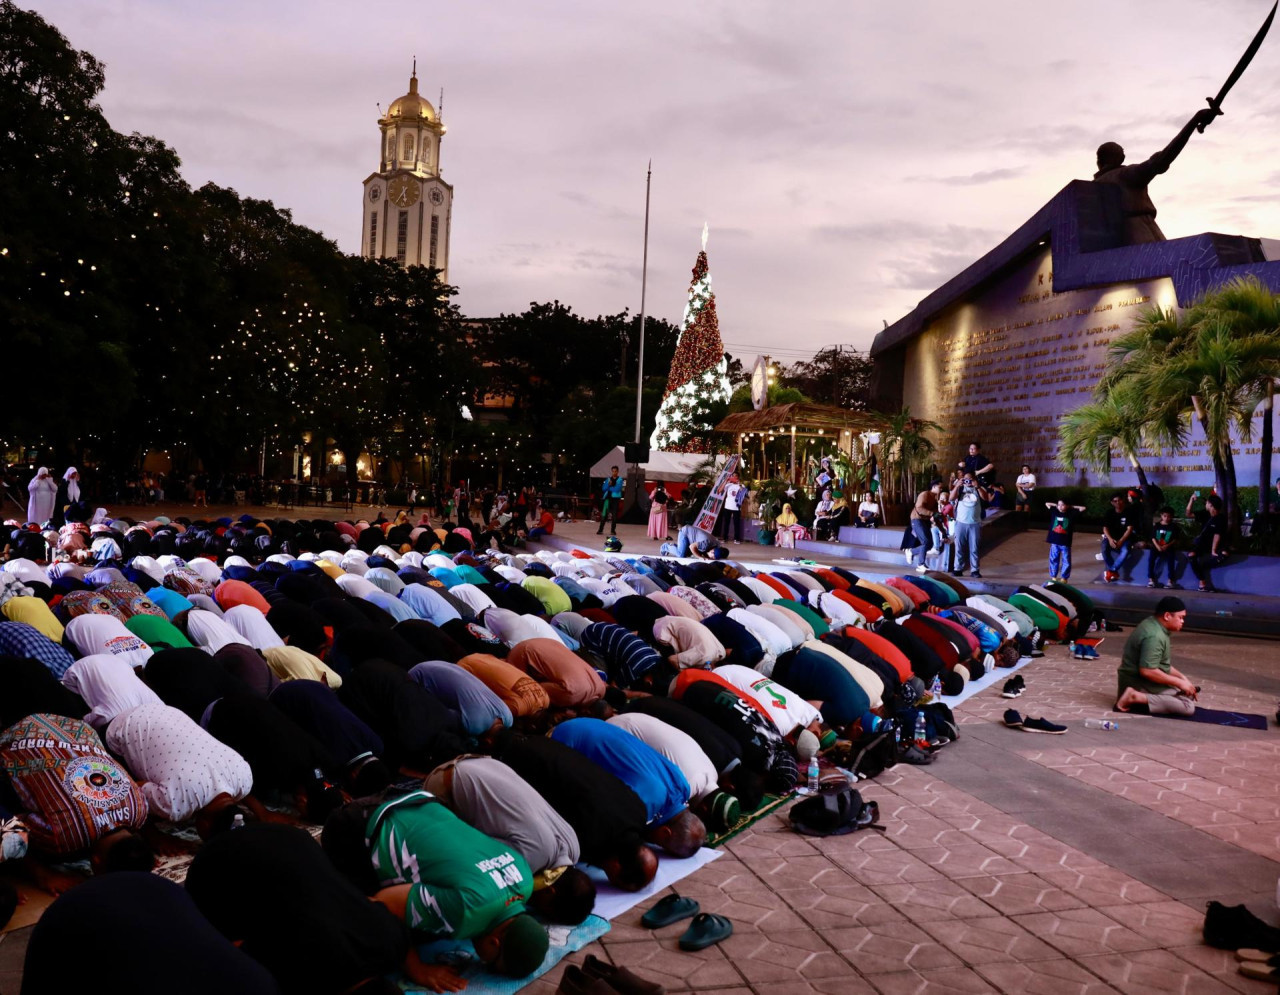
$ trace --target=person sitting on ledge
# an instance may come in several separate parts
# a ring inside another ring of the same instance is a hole
[[[814,537],[819,541],[830,538],[833,527],[833,522],[836,516],[836,508],[831,489],[827,489],[822,492],[821,499],[815,507],[815,515],[813,527]]]
[[[1228,555],[1226,536],[1227,523],[1222,498],[1215,492],[1204,498],[1205,508],[1203,512],[1196,512],[1192,507],[1199,494],[1196,490],[1189,499],[1186,510],[1187,517],[1195,519],[1202,529],[1194,540],[1193,548],[1186,554],[1191,568],[1199,583],[1198,588],[1200,592],[1214,592],[1210,573],[1212,568],[1224,562]]]
[[[1116,710],[1157,715],[1192,715],[1199,689],[1183,674],[1171,665],[1171,633],[1180,631],[1184,626],[1187,613],[1185,604],[1176,596],[1165,596],[1156,604],[1154,614],[1137,625],[1127,639],[1118,671],[1118,698],[1115,705]]]
[[[858,507],[856,525],[860,527],[867,527],[874,528],[883,523],[880,505],[875,499],[875,493],[867,492]]]

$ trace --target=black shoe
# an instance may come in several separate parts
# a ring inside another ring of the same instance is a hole
[[[970,578],[980,578],[982,577],[981,573],[977,570],[973,570],[970,574]]]
[[[1211,900],[1208,904],[1203,927],[1203,936],[1206,944],[1221,949],[1237,950],[1244,948],[1266,951],[1270,953],[1280,952],[1280,929],[1268,925],[1252,913],[1243,905],[1229,907]]]
[[[1017,697],[1024,692],[1024,688],[1015,677],[1007,680],[1002,690],[1002,697],[1011,699]]]

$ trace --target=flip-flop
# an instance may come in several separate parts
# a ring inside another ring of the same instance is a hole
[[[1280,981],[1280,968],[1275,967],[1264,961],[1243,961],[1238,964],[1239,973],[1247,977],[1273,983]]]
[[[692,951],[702,950],[727,938],[733,933],[733,926],[730,920],[717,914],[701,913],[694,917],[690,925],[680,937],[678,943],[681,950]]]
[[[1275,959],[1280,956],[1277,952],[1251,948],[1238,949],[1235,953],[1239,961],[1265,962],[1270,963]]]
[[[664,897],[642,916],[641,923],[645,928],[654,929],[663,927],[699,914],[700,906],[696,900],[682,896],[674,892]]]

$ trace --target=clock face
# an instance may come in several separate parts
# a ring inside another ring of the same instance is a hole
[[[438,188],[433,188],[429,194],[429,198],[433,204],[438,205],[442,204],[444,200],[444,193]]]
[[[381,188],[375,185],[369,189],[369,198],[371,202],[375,203],[380,199],[381,193]]]
[[[402,208],[410,207],[417,203],[420,195],[419,183],[411,177],[402,175],[392,179],[388,185],[388,196],[391,202]]]

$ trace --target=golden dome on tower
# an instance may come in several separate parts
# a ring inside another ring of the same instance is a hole
[[[409,92],[393,101],[389,106],[386,117],[391,121],[409,121],[422,120],[435,123],[438,119],[436,110],[429,101],[418,93],[418,82],[415,69],[409,84]]]

